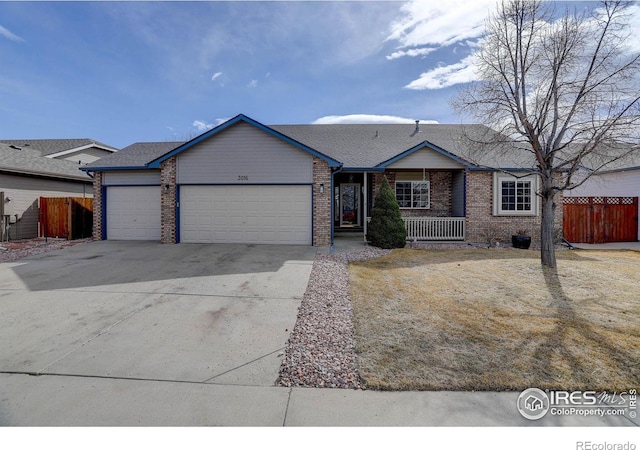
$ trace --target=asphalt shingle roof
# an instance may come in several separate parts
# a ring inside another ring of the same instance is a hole
[[[589,171],[594,170],[598,170],[601,172],[610,172],[623,170],[640,169],[640,148],[636,145],[624,143],[619,143],[614,146],[608,145],[601,145],[593,152],[585,156],[581,163],[581,168]],[[579,148],[579,144],[574,144],[575,149],[573,151],[574,154]],[[559,158],[562,158],[562,154],[560,154]]]
[[[470,163],[481,166],[509,168],[532,167],[533,161],[529,153],[514,149],[511,145],[503,143],[485,149],[481,152],[473,152],[474,141],[483,142],[494,140],[497,133],[485,126],[476,124],[465,125],[447,124],[419,124],[417,133],[415,124],[340,124],[338,125],[277,125],[272,128],[322,153],[344,163],[344,167],[361,168],[374,167],[395,157],[400,154],[421,144],[426,141]]]
[[[119,151],[84,166],[83,167],[88,169],[95,168],[100,168],[111,167],[115,168],[122,167],[137,167],[144,168],[145,164],[156,159],[183,144],[183,142],[143,142],[139,143],[135,143],[126,147]]]
[[[90,145],[95,145],[116,151],[119,150],[118,149],[95,140],[87,138],[82,138],[78,139],[24,139],[0,140],[1,143],[18,146],[22,148],[28,148],[39,151],[42,156],[46,156],[73,149]]]
[[[68,179],[75,179],[85,181],[90,181],[90,177],[80,170],[80,166],[76,162],[43,157],[39,150],[30,149],[29,147],[18,149],[12,147],[8,144],[0,143],[0,171],[47,176]]]
[[[346,168],[373,168],[417,146],[427,142],[475,166],[507,168],[512,169],[533,167],[534,161],[531,153],[516,148],[505,139],[495,145],[483,146],[482,151],[474,152],[474,141],[483,142],[493,139],[497,136],[496,132],[483,125],[420,124],[417,134],[415,124],[361,124],[307,125],[271,125],[270,128],[298,142],[342,163]],[[84,169],[126,168],[137,167],[144,168],[146,164],[168,153],[183,144],[183,142],[144,142],[131,145],[113,154],[85,166]]]

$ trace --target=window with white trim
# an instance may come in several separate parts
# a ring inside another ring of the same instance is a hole
[[[400,208],[425,209],[430,208],[430,185],[429,181],[395,181],[395,194]]]
[[[537,215],[538,213],[536,190],[537,190],[537,176],[531,176],[517,177],[504,174],[496,174],[494,180],[494,215]]]

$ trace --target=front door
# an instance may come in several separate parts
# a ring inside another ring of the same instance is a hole
[[[360,226],[360,184],[356,183],[342,183],[340,186],[340,227],[356,227]]]

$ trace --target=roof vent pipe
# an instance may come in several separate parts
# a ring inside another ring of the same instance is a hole
[[[415,120],[416,127],[414,133],[419,133],[419,120]]]

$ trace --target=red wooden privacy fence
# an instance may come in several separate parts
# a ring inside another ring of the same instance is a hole
[[[42,237],[50,237],[65,238],[70,240],[91,237],[92,233],[93,211],[93,198],[77,198],[73,197],[51,198],[40,197],[40,233]]]
[[[638,197],[563,197],[563,210],[564,216],[563,230],[564,238],[570,242],[581,243],[625,242],[638,240]]]

